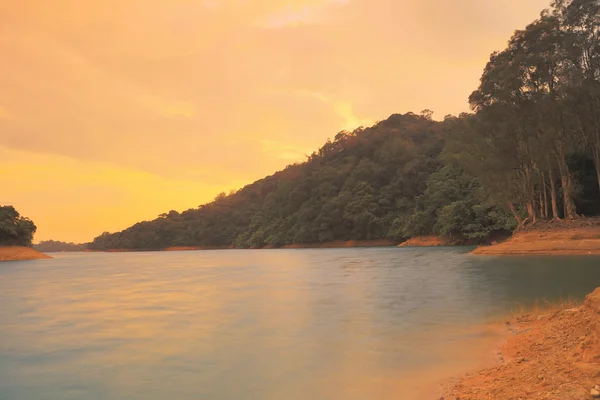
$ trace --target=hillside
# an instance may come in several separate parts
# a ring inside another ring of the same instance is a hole
[[[258,181],[229,196],[221,195],[212,203],[181,213],[172,210],[153,221],[139,223],[119,233],[102,235],[92,242],[90,249],[158,249],[176,246],[214,247],[232,245],[241,248],[270,246],[275,247],[296,244],[317,244],[335,241],[364,240],[390,240],[398,242],[414,235],[443,234],[485,241],[489,235],[509,232],[514,226],[508,214],[477,194],[479,187],[477,179],[467,175],[459,166],[443,164],[442,156],[447,125],[430,119],[428,115],[394,115],[372,127],[338,134],[303,163],[292,165],[282,171]]]
[[[507,237],[526,216],[527,208],[518,204],[515,211],[495,199],[496,192],[488,192],[475,172],[469,171],[458,159],[465,156],[454,148],[463,120],[448,118],[443,122],[432,121],[428,116],[409,114],[395,115],[371,127],[338,134],[303,163],[296,164],[247,186],[232,195],[221,194],[212,202],[184,212],[170,211],[151,221],[141,222],[121,232],[101,234],[87,247],[92,250],[124,249],[135,250],[151,250],[175,247],[212,248],[269,248],[295,245],[322,247],[323,243],[336,242],[386,240],[399,243],[409,238],[432,235],[441,236],[450,243],[486,243]],[[597,190],[593,170],[588,163],[581,163],[575,171],[582,177],[581,195],[572,197],[577,208],[590,210],[588,193]]]

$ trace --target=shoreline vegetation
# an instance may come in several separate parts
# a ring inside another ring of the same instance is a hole
[[[582,306],[574,307],[567,303],[561,308],[523,315],[506,322],[507,338],[497,351],[497,360],[495,365],[469,374],[443,386],[441,400],[485,400],[533,398],[575,400],[599,397],[600,393],[598,386],[600,382],[600,287],[587,296]]]
[[[0,261],[22,261],[31,260],[48,259],[53,258],[30,247],[20,246],[0,246]]]
[[[251,247],[252,250],[267,249],[322,249],[345,248],[357,248],[380,247],[395,247],[399,243],[389,240],[363,240],[361,241],[352,240],[348,241],[334,241],[321,243],[307,244],[294,244],[279,246],[266,245],[261,247]],[[141,252],[164,251],[195,251],[218,250],[224,250],[241,249],[231,245],[227,246],[173,246],[161,249],[119,249],[97,250],[89,249],[84,252],[105,252],[109,253],[118,252]]]
[[[470,254],[496,256],[513,255],[600,255],[600,217],[593,218],[580,218],[573,220],[562,220],[547,222],[538,222],[517,230],[513,235],[502,241],[486,246],[479,246]],[[413,247],[439,247],[472,246],[477,244],[458,238],[439,236],[418,236],[402,242],[384,239],[376,240],[361,240],[335,241],[319,243],[300,243],[278,246],[272,245],[254,246],[249,249],[322,249],[345,248],[390,247],[408,248]],[[122,248],[103,250],[89,249],[85,252],[110,252],[175,251],[192,251],[240,249],[232,245],[224,246],[174,246],[158,249],[128,249]]]

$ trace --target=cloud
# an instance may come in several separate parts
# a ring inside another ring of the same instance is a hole
[[[164,197],[159,206],[167,208],[185,207],[180,197],[195,205],[223,190],[231,189],[271,173],[317,148],[342,129],[349,130],[388,117],[391,113],[433,109],[438,116],[468,110],[466,98],[475,87],[490,52],[502,47],[513,31],[534,19],[548,0],[504,0],[460,0],[451,4],[441,0],[338,0],[118,0],[54,1],[24,0],[3,4],[0,21],[0,141],[4,155],[28,153],[9,168],[16,177],[8,193],[41,219],[50,211],[41,194],[22,185],[47,188],[44,178],[56,183],[55,207],[77,209],[78,201],[95,203],[100,186],[82,188],[80,171],[92,171],[105,178],[108,210],[110,199],[119,199],[120,209],[135,208],[140,199],[172,192],[179,197]],[[97,231],[116,229],[116,220],[103,226],[103,218],[88,223],[89,229]],[[44,223],[41,232],[66,232],[57,221]],[[46,177],[45,164],[62,182]],[[28,163],[38,168],[36,172],[26,169]],[[123,224],[131,221],[123,211]]]
[[[123,229],[139,221],[153,219],[159,214],[170,209],[183,210],[195,207],[212,199],[216,193],[250,183],[223,174],[218,182],[183,179],[168,179],[146,172],[105,163],[81,161],[66,157],[11,150],[0,147],[0,168],[3,172],[3,197],[0,204],[12,204],[24,215],[32,218],[39,228],[35,241],[51,239],[74,241],[90,240],[104,231],[115,231]]]
[[[300,162],[305,160],[306,156],[312,153],[315,149],[306,148],[304,149],[299,149],[292,146],[286,143],[269,140],[261,140],[260,143],[263,150],[267,155],[277,157],[290,163]]]
[[[0,119],[7,119],[11,118],[11,114],[9,110],[4,107],[3,108],[0,104]]]
[[[339,125],[343,130],[352,131],[362,126],[365,127],[373,125],[376,122],[367,118],[361,118],[356,115],[353,106],[349,102],[341,100],[337,100],[332,97],[320,92],[312,91],[304,89],[296,90],[297,95],[314,99],[328,105],[342,121]]]
[[[307,24],[311,24],[323,22],[328,13],[334,12],[336,7],[344,6],[349,3],[349,0],[324,0],[320,1],[302,1],[298,2],[288,1],[281,8],[265,17],[258,25],[262,27],[274,29],[290,27],[298,27]]]

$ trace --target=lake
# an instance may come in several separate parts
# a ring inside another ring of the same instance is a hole
[[[45,399],[174,399],[314,400],[415,399],[430,397],[440,380],[469,370],[493,355],[491,349],[501,336],[491,323],[523,308],[569,298],[580,300],[600,284],[600,257],[518,257],[488,258],[469,255],[466,248],[415,249],[405,248],[372,249],[282,250],[247,250],[137,253],[89,253],[55,254],[52,260],[0,263],[0,400]]]

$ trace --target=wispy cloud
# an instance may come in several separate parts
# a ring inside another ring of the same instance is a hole
[[[305,148],[303,149],[295,147],[287,143],[283,142],[279,142],[271,140],[260,140],[260,143],[265,154],[269,156],[274,156],[291,163],[296,162],[303,161],[306,155],[312,153],[314,149]]]
[[[11,114],[8,109],[0,105],[0,119],[7,119],[11,118]]]
[[[322,22],[327,18],[328,13],[335,12],[335,8],[343,6],[348,4],[350,0],[323,0],[319,1],[302,1],[296,2],[292,1],[288,1],[280,8],[268,15],[259,22],[259,26],[273,29],[289,27],[296,27],[307,24],[312,24]]]
[[[371,126],[375,121],[369,118],[361,118],[357,116],[351,103],[347,101],[336,99],[323,93],[304,89],[300,89],[295,92],[299,95],[311,98],[330,106],[337,116],[341,118],[342,122],[340,125],[343,130],[348,130],[350,131],[362,126]]]

